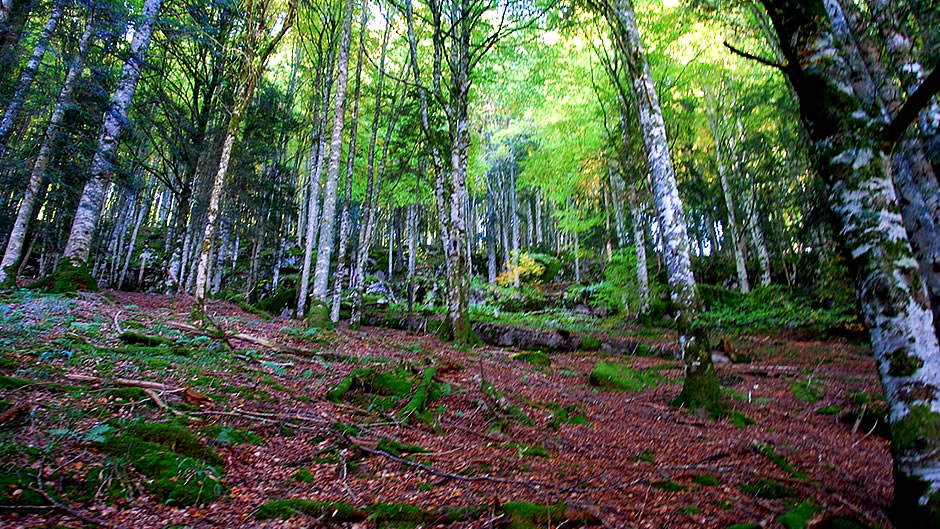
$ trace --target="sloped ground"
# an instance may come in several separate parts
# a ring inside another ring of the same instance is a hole
[[[187,299],[111,292],[71,299],[19,293],[0,298],[0,447],[0,527],[80,526],[91,521],[125,527],[371,527],[378,526],[519,527],[722,527],[752,523],[767,527],[826,527],[834,517],[851,518],[868,525],[890,527],[886,514],[891,498],[890,448],[877,421],[879,386],[873,361],[864,347],[838,342],[816,343],[795,335],[751,336],[732,341],[735,350],[753,355],[751,364],[720,364],[718,370],[736,414],[717,422],[668,405],[680,388],[681,372],[675,360],[605,356],[596,352],[576,352],[540,357],[487,346],[460,350],[435,338],[376,328],[329,331],[305,329],[291,320],[262,321],[228,303],[213,303],[208,310],[222,329],[294,347],[294,354],[277,354],[255,343],[229,338],[234,351],[227,351],[224,341],[173,328],[175,323],[192,324],[191,306]],[[601,360],[617,364],[637,391],[598,390],[588,376]],[[342,505],[260,509],[268,502],[291,498],[348,503],[349,517]],[[122,330],[169,338],[173,343],[147,346],[118,342]],[[194,438],[144,434],[141,423],[188,430]],[[147,446],[173,463],[151,464],[140,455]],[[470,507],[457,522],[447,520],[444,507]],[[511,502],[568,506],[564,508],[531,507],[535,514]],[[416,513],[399,506],[391,516],[385,503],[421,507]],[[414,404],[423,387],[427,398]],[[348,391],[335,390],[345,379]]]

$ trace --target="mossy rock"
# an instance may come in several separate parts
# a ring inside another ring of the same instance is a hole
[[[601,345],[600,340],[593,336],[585,336],[581,338],[580,347],[581,351],[595,351],[599,350]]]
[[[125,458],[133,468],[147,477],[144,484],[160,502],[183,506],[210,503],[224,491],[221,482],[222,472],[220,468],[222,460],[215,452],[203,444],[187,429],[177,423],[139,423],[129,427],[122,433],[105,441],[102,445],[102,451],[114,457]]]
[[[546,353],[539,351],[525,351],[513,354],[512,353],[511,358],[525,362],[544,367],[547,367],[551,365],[551,359]]]
[[[314,327],[327,329],[331,329],[334,325],[330,318],[330,307],[325,303],[314,300],[312,301],[305,319],[307,327]]]
[[[86,264],[74,264],[70,258],[63,258],[59,262],[55,272],[29,285],[29,289],[42,291],[55,294],[61,294],[74,293],[80,291],[98,291],[97,281],[92,277]]]
[[[589,380],[591,385],[604,389],[620,390],[630,392],[637,392],[650,387],[655,387],[667,379],[654,370],[637,370],[615,362],[602,361],[595,365],[590,374]]]

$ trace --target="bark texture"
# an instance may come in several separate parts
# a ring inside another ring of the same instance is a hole
[[[128,56],[123,67],[120,79],[113,95],[111,104],[106,112],[96,151],[92,163],[90,178],[84,187],[65,248],[63,256],[76,264],[83,264],[88,260],[93,234],[112,175],[112,160],[116,153],[120,138],[145,60],[162,0],[145,0],[141,16],[136,25]]]
[[[897,204],[891,158],[880,139],[886,125],[877,106],[870,105],[852,81],[859,74],[842,48],[833,23],[825,16],[826,8],[822,0],[807,2],[763,0],[790,68],[787,75],[800,99],[802,117],[811,137],[816,165],[830,192],[830,205],[840,224],[840,236],[856,278],[856,292],[871,336],[872,346],[885,390],[891,424],[895,485],[895,522],[898,527],[940,527],[940,353],[929,298]]]

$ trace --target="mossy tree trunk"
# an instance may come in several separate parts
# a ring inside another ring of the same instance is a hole
[[[685,374],[683,389],[674,404],[697,409],[704,409],[715,415],[723,412],[723,401],[711,357],[711,348],[705,333],[692,327],[698,307],[694,276],[691,267],[687,226],[679,194],[660,105],[637,25],[632,0],[617,0],[612,4],[607,4],[607,17],[617,41],[618,52],[622,54],[646,151],[648,167],[651,175],[654,205],[657,213],[671,297],[676,309],[676,322]]]
[[[856,279],[856,293],[871,336],[872,348],[886,393],[891,424],[895,485],[895,521],[898,527],[940,527],[940,353],[928,293],[898,208],[891,157],[882,139],[887,125],[879,108],[867,104],[852,81],[859,78],[829,20],[823,0],[807,2],[764,0],[789,68],[785,70],[800,100],[801,114],[812,141],[815,163],[829,190],[830,205],[841,227],[840,237]]]

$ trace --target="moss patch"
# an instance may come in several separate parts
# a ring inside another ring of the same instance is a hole
[[[201,443],[189,430],[175,423],[138,423],[128,428],[121,434],[105,441],[102,445],[103,452],[114,457],[125,458],[133,468],[149,478],[143,483],[159,501],[175,505],[193,505],[211,502],[222,493],[221,476],[221,458],[212,450]]]
[[[738,486],[742,491],[748,494],[756,496],[760,498],[770,500],[791,498],[796,495],[793,491],[776,481],[768,478],[761,478]]]
[[[781,455],[777,454],[773,447],[766,443],[760,442],[754,442],[752,446],[757,453],[765,456],[778,467],[792,477],[800,479],[804,479],[808,477],[805,473],[797,469]]]
[[[590,424],[585,411],[585,405],[578,403],[572,404],[564,408],[560,404],[554,403],[548,403],[547,408],[552,411],[552,415],[549,419],[547,424],[550,428],[557,429],[563,423],[567,424],[586,425]]]
[[[202,431],[205,436],[221,444],[249,444],[259,446],[263,444],[263,439],[251,431],[227,426],[212,425],[205,428]]]
[[[550,357],[546,353],[539,351],[524,351],[511,355],[511,359],[522,361],[536,365],[546,367],[551,365]]]
[[[551,455],[547,449],[538,445],[530,445],[518,442],[510,442],[505,445],[504,448],[515,450],[519,458],[530,457],[540,457],[549,458]]]
[[[777,521],[781,523],[787,529],[807,529],[809,520],[813,517],[815,513],[823,509],[811,501],[806,501],[796,507],[790,511],[777,517]]]
[[[358,507],[342,502],[320,502],[297,498],[276,500],[264,504],[256,510],[255,517],[260,520],[277,519],[285,519],[301,514],[317,517],[323,516],[328,521],[337,523],[363,521],[366,517],[366,512]]]
[[[502,507],[507,519],[507,527],[511,529],[538,529],[555,525],[553,522],[560,522],[566,519],[567,506],[563,504],[551,505],[543,505],[520,502],[509,502]]]
[[[580,347],[581,351],[596,351],[600,349],[601,342],[595,337],[593,336],[585,336],[581,338]]]
[[[712,475],[703,473],[693,476],[692,481],[697,484],[705,486],[716,486],[720,484],[720,480],[716,477]]]
[[[812,378],[806,378],[808,379],[793,382],[790,386],[791,391],[795,399],[802,402],[814,402],[818,401],[824,397],[826,392],[824,386],[819,383],[818,379]]]
[[[397,456],[410,453],[425,453],[430,452],[426,449],[417,445],[401,443],[395,440],[384,438],[378,442],[376,448],[378,449]]]
[[[98,291],[97,281],[91,275],[86,264],[75,264],[68,258],[62,258],[59,263],[54,273],[31,284],[27,288],[56,294],[73,293],[80,291]]]
[[[647,388],[656,386],[668,379],[653,369],[641,370],[634,369],[619,363],[602,361],[595,365],[590,374],[589,380],[591,385],[604,389],[608,389],[637,392]]]

